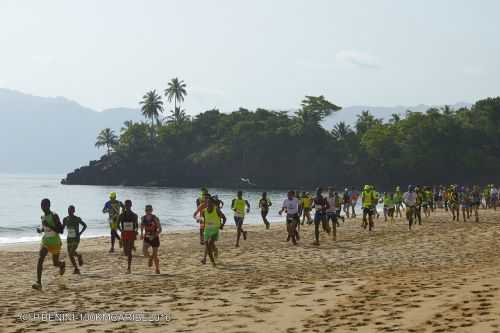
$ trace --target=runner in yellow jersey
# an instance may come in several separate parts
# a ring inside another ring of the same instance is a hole
[[[202,264],[206,264],[206,258],[208,254],[211,262],[214,267],[216,266],[215,259],[218,255],[215,244],[219,237],[219,230],[222,229],[226,222],[226,218],[220,209],[216,204],[216,200],[210,198],[207,202],[207,206],[202,212],[203,218],[205,222],[204,236],[205,244],[205,249],[204,256],[202,260]]]
[[[234,212],[234,219],[237,229],[237,237],[235,246],[239,248],[239,242],[242,234],[245,241],[247,238],[247,232],[243,230],[243,225],[245,214],[250,212],[250,206],[249,202],[242,197],[243,193],[241,190],[237,192],[237,198],[233,199],[232,202],[231,207]]]
[[[51,203],[49,199],[43,199],[41,203],[41,208],[44,214],[41,218],[42,222],[41,227],[37,228],[38,233],[43,233],[37,266],[37,282],[31,286],[35,289],[40,290],[42,289],[41,279],[43,268],[43,263],[46,257],[50,252],[52,255],[53,265],[59,268],[60,275],[63,275],[65,271],[65,261],[59,261],[60,250],[62,243],[59,234],[63,232],[63,227],[57,214],[51,211],[50,208]]]
[[[303,225],[306,220],[308,225],[312,224],[311,212],[313,199],[309,193],[310,192],[304,192],[302,198],[303,212],[303,216],[301,224]]]

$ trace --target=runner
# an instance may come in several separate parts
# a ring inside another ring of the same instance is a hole
[[[397,186],[395,192],[393,196],[395,207],[395,212],[396,218],[398,217],[402,217],[403,203],[403,195],[401,191],[399,186]]]
[[[354,187],[352,187],[351,192],[351,216],[352,218],[356,218],[355,208],[357,204],[358,198],[359,196],[358,191],[355,190]]]
[[[336,223],[337,226],[340,226],[338,219],[341,219],[343,223],[345,222],[345,218],[342,216],[341,215],[342,206],[343,198],[338,192],[334,192],[335,203],[336,211],[337,222]]]
[[[472,200],[471,205],[474,212],[476,222],[479,222],[479,212],[478,214],[480,203],[481,205],[481,194],[479,188],[479,186],[475,185],[474,184],[473,189],[471,195]]]
[[[267,198],[267,192],[263,192],[260,200],[258,205],[261,211],[261,216],[266,227],[266,229],[270,229],[270,224],[267,218],[267,216],[269,212],[269,207],[273,205],[272,204],[271,200]]]
[[[300,221],[299,214],[299,208],[300,204],[298,199],[294,196],[294,191],[289,191],[287,195],[287,199],[284,200],[281,210],[279,212],[280,217],[284,211],[286,214],[286,223],[288,236],[287,241],[291,239],[293,244],[297,246],[297,240],[301,239],[297,230],[297,225]]]
[[[148,258],[148,267],[152,267],[154,262],[155,268],[155,273],[160,275],[159,264],[158,251],[160,244],[160,235],[162,231],[160,220],[157,216],[153,214],[153,209],[152,205],[146,205],[145,210],[145,215],[141,218],[140,233],[140,239],[143,240],[143,255]],[[149,247],[153,248],[151,256],[149,252]]]
[[[471,195],[468,188],[464,188],[462,187],[460,192],[459,195],[459,200],[462,212],[463,220],[465,223],[470,217],[470,213],[469,209],[471,205],[471,200],[472,202],[470,195]]]
[[[205,247],[204,256],[202,260],[202,264],[206,264],[207,253],[214,268],[216,265],[215,260],[218,256],[218,251],[215,244],[219,237],[219,230],[223,229],[226,222],[226,218],[222,211],[217,206],[215,200],[209,199],[207,202],[207,207],[203,210],[202,214],[205,221],[206,226],[204,231]]]
[[[332,223],[331,228],[332,232],[332,236],[334,241],[336,240],[336,233],[338,221],[337,220],[337,211],[339,210],[337,204],[337,197],[332,188],[328,188],[328,197],[326,198],[327,204],[328,205],[326,211],[326,225],[328,226],[328,230],[330,230],[330,220]]]
[[[315,225],[315,240],[314,245],[319,245],[319,228],[320,224],[325,228],[327,216],[326,215],[327,210],[329,207],[328,201],[323,197],[321,188],[318,188],[316,192],[316,196],[313,201],[313,206],[315,209],[314,223]]]
[[[39,258],[37,264],[37,282],[31,286],[35,289],[40,290],[42,289],[41,277],[42,279],[43,263],[46,256],[51,253],[54,266],[59,268],[59,274],[63,275],[65,271],[65,261],[59,261],[59,256],[62,243],[59,234],[63,232],[63,228],[58,215],[50,210],[50,199],[43,199],[41,202],[41,208],[44,214],[41,218],[41,226],[37,230],[38,233],[44,233],[41,241],[41,247],[39,253]]]
[[[389,193],[390,192],[385,192],[383,196],[384,208],[384,218],[385,222],[388,222],[388,217],[390,218],[390,222],[394,224],[394,217],[395,205],[393,197],[393,194]]]
[[[424,187],[422,192],[421,193],[422,202],[422,206],[424,213],[424,217],[430,217],[430,215],[432,207],[432,193],[428,187]]]
[[[348,219],[350,217],[351,199],[351,194],[347,187],[344,190],[342,197],[343,209],[345,215]]]
[[[416,204],[415,207],[414,211],[415,219],[415,224],[416,224],[418,220],[418,225],[422,225],[422,221],[421,214],[423,198],[423,197],[420,185],[415,187],[415,192],[417,196]]]
[[[199,231],[200,245],[204,245],[204,230],[205,226],[202,214],[202,211],[206,208],[210,195],[209,193],[205,191],[206,192],[202,192],[203,197],[197,198],[196,202],[197,204],[197,208],[193,214],[193,218],[196,220],[199,225]]]
[[[68,216],[63,219],[63,232],[66,227],[68,231],[67,236],[67,247],[68,255],[72,264],[74,268],[74,274],[80,274],[80,271],[74,258],[77,257],[79,266],[83,266],[83,259],[81,254],[76,252],[79,245],[81,235],[85,231],[87,227],[86,223],[81,220],[81,218],[75,215],[75,208],[72,204],[68,208]],[[80,232],[80,225],[82,226],[82,230]]]
[[[416,194],[412,185],[408,185],[408,192],[403,193],[403,200],[406,207],[406,217],[409,225],[409,229],[411,230],[415,213],[415,209],[417,202],[417,194]]]
[[[120,214],[118,227],[122,235],[123,246],[124,248],[124,252],[127,257],[127,274],[131,274],[132,251],[136,237],[139,226],[138,225],[138,216],[132,210],[132,203],[130,199],[125,201],[124,211]]]
[[[448,194],[448,206],[452,213],[453,217],[453,221],[459,221],[460,214],[459,209],[459,202],[458,193],[456,188],[453,184],[449,189]]]
[[[106,202],[103,209],[103,213],[108,213],[109,219],[108,218],[110,228],[111,238],[111,247],[109,251],[110,253],[114,251],[115,240],[118,239],[120,248],[122,248],[122,241],[117,231],[118,229],[118,218],[120,214],[123,209],[123,204],[115,198],[117,196],[115,192],[111,192],[109,196],[110,200]]]
[[[247,232],[243,230],[243,225],[245,214],[250,212],[250,206],[249,202],[242,197],[243,194],[241,190],[237,192],[237,198],[233,199],[232,202],[231,207],[234,212],[234,219],[237,229],[237,237],[235,247],[239,247],[239,242],[242,234],[245,241],[247,238]]]
[[[383,203],[383,201],[381,197],[379,192],[375,190],[374,186],[372,185],[371,187],[374,195],[375,201],[374,208],[374,212],[376,216],[376,219],[379,219],[380,215],[378,211],[377,206],[379,203]]]
[[[369,226],[369,231],[372,231],[374,225],[373,220],[373,216],[375,212],[377,202],[376,199],[373,188],[369,185],[365,185],[362,194],[363,219],[362,227],[365,229]]]
[[[491,184],[490,195],[490,204],[493,209],[496,210],[498,203],[498,194],[499,196],[498,190],[495,185]]]
[[[306,220],[308,225],[312,224],[311,212],[312,208],[313,198],[311,197],[309,192],[304,192],[303,195],[303,218],[301,224],[303,225]]]

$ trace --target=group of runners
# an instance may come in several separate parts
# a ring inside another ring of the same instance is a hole
[[[314,196],[307,192],[289,191],[279,210],[279,215],[286,214],[286,241],[296,245],[300,239],[300,226],[314,224],[314,245],[319,245],[321,230],[331,236],[332,240],[337,240],[337,228],[345,219],[356,218],[356,205],[361,199],[362,228],[372,231],[374,227],[374,219],[381,218],[377,206],[382,205],[384,221],[394,223],[396,217],[402,218],[404,213],[410,230],[415,224],[422,225],[422,217],[428,217],[435,210],[439,208],[450,211],[453,220],[459,221],[461,214],[463,221],[473,218],[479,222],[479,207],[497,209],[500,190],[491,184],[481,190],[479,186],[408,186],[407,191],[403,192],[398,185],[394,191],[378,193],[373,185],[364,185],[361,191],[346,187],[343,192],[338,192],[331,188],[327,188],[325,196],[323,188],[318,188]],[[161,224],[151,205],[146,205],[140,224],[137,214],[133,211],[131,200],[119,201],[115,192],[111,192],[102,212],[108,214],[111,243],[110,252],[114,252],[116,240],[127,259],[127,273],[131,273],[132,255],[136,249],[135,242],[138,236],[143,240],[143,255],[148,258],[148,267],[155,266],[155,273],[160,274],[158,251],[160,244]],[[80,274],[80,268],[84,263],[83,257],[77,251],[82,233],[87,229],[86,223],[79,217],[75,215],[77,209],[72,205],[68,207],[68,214],[61,223],[59,216],[50,209],[50,199],[42,199],[41,208],[43,213],[41,226],[36,231],[43,233],[37,266],[37,282],[32,285],[34,289],[42,289],[41,280],[44,260],[48,254],[52,255],[53,266],[58,267],[61,275],[65,273],[65,262],[60,260],[60,253],[62,245],[60,235],[67,229],[67,252],[74,269],[73,274]],[[219,253],[216,243],[227,219],[223,212],[224,202],[215,195],[211,195],[206,188],[202,188],[199,196],[196,200],[196,208],[193,215],[199,225],[199,240],[204,249],[204,253],[201,263],[206,264],[207,256],[215,267]],[[250,211],[250,202],[244,198],[241,190],[231,202],[236,231],[235,247],[239,247],[241,239],[247,240],[248,235],[243,226],[245,217]],[[268,217],[272,204],[266,192],[263,192],[258,204],[262,221],[267,229],[271,228]]]
[[[119,247],[123,249],[123,253],[127,258],[127,274],[131,274],[132,254],[135,249],[135,243],[140,230],[140,238],[143,242],[143,255],[148,258],[148,267],[155,266],[155,273],[160,275],[158,251],[160,244],[161,224],[159,218],[154,214],[152,205],[146,205],[145,212],[139,225],[137,214],[132,210],[132,200],[119,201],[115,192],[111,192],[102,212],[108,214],[111,240],[111,247],[109,252],[115,252],[115,242],[119,241]],[[53,265],[58,267],[61,275],[65,273],[65,262],[60,260],[62,242],[60,236],[67,228],[67,253],[74,268],[73,274],[80,274],[79,266],[84,264],[82,255],[77,252],[81,236],[87,228],[86,223],[79,217],[75,215],[76,208],[72,204],[68,209],[68,216],[64,218],[62,224],[58,215],[51,210],[51,204],[49,199],[42,199],[41,206],[43,214],[41,218],[41,225],[37,229],[38,233],[43,233],[37,266],[37,281],[31,286],[40,291],[42,287],[41,281],[44,261],[49,252],[52,256]],[[148,248],[152,248],[151,254]]]

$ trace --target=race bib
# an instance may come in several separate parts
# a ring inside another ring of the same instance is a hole
[[[68,229],[68,236],[66,237],[71,238],[76,238],[77,236],[77,234],[76,229]]]
[[[132,222],[125,222],[123,223],[124,229],[124,231],[134,231],[134,223]]]

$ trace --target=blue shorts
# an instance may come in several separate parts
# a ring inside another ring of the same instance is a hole
[[[324,213],[319,211],[317,211],[316,213],[315,211],[314,220],[316,222],[318,222],[322,220],[324,216]]]
[[[236,226],[242,226],[244,219],[244,217],[242,217],[234,216],[234,219]]]

